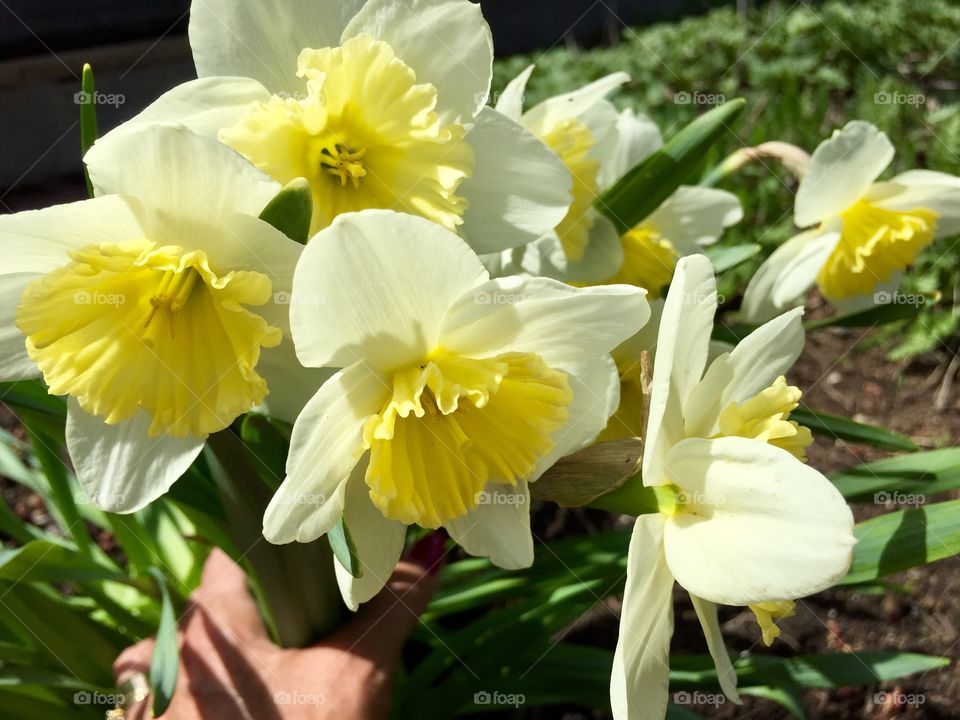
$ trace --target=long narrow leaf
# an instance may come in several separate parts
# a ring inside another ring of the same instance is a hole
[[[179,672],[179,649],[177,639],[177,627],[176,616],[164,576],[157,568],[151,568],[149,572],[155,578],[162,597],[162,606],[160,623],[157,631],[155,645],[150,664],[149,679],[152,695],[152,713],[155,718],[165,713],[173,698]]]
[[[693,181],[695,173],[711,146],[728,131],[731,124],[745,107],[744,99],[735,99],[711,110],[690,123],[666,143],[664,147],[649,156],[630,171],[596,201],[595,208],[612,221],[620,234],[628,231],[658,208],[681,184]]]
[[[854,531],[858,541],[854,549],[853,563],[847,575],[840,583],[846,585],[872,581],[890,574],[952,556],[960,552],[960,499],[886,514],[857,524]]]

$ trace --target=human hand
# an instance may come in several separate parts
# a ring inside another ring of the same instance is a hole
[[[272,643],[249,591],[243,570],[218,549],[207,559],[202,580],[180,624],[180,671],[173,700],[163,717],[172,720],[197,720],[209,718],[232,718],[258,720],[320,720],[333,719],[380,720],[389,716],[392,677],[403,646],[437,587],[436,573],[442,563],[443,537],[435,533],[416,545],[409,559],[400,561],[383,592],[364,605],[349,623],[315,646],[302,649],[284,649]],[[119,685],[137,674],[147,674],[155,641],[149,638],[123,651],[114,664],[114,673]],[[133,720],[150,718],[150,697],[127,709],[126,717]]]

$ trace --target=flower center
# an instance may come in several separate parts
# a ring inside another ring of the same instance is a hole
[[[300,98],[271,97],[269,101],[255,104],[237,124],[220,131],[219,138],[283,184],[302,177],[310,181],[314,199],[313,233],[329,225],[338,214],[374,208],[390,208],[424,217],[455,232],[462,223],[467,201],[458,194],[459,184],[474,172],[474,153],[465,138],[466,129],[458,123],[442,123],[436,114],[437,90],[432,84],[417,83],[414,71],[397,57],[389,45],[362,34],[347,40],[340,48],[304,49],[298,58],[298,75],[305,79],[306,93]]]
[[[809,429],[789,419],[789,414],[798,407],[802,392],[795,386],[788,386],[784,377],[780,375],[773,384],[742,404],[733,403],[721,412],[719,420],[719,436],[733,436],[753,439],[768,443],[786,450],[802,461],[806,460],[805,449],[812,444],[812,436]]]
[[[379,414],[369,417],[364,429],[365,446],[371,451],[366,480],[373,501],[389,518],[435,528],[475,508],[489,482],[512,486],[531,475],[539,459],[554,446],[553,434],[566,423],[572,395],[566,374],[548,367],[536,354],[510,353],[487,359],[465,358],[438,352],[421,364],[394,373],[392,394]]]
[[[360,187],[360,178],[364,177],[367,173],[361,160],[366,153],[366,149],[352,150],[340,144],[335,144],[330,148],[322,148],[319,161],[331,175],[339,177],[342,187],[346,187],[349,180],[355,189]]]
[[[242,306],[264,305],[272,295],[270,278],[257,272],[236,271],[220,276],[211,269],[205,253],[172,246],[159,246],[146,239],[86,247],[71,253],[71,262],[28,285],[17,311],[17,326],[26,337],[27,352],[40,369],[52,395],[72,395],[85,411],[113,424],[132,418],[141,408],[151,415],[151,436],[202,437],[226,427],[236,416],[262,401],[267,393],[266,383],[255,371],[261,348],[278,346],[282,332]]]
[[[628,284],[647,289],[649,299],[660,298],[662,289],[671,281],[679,255],[670,241],[662,237],[655,229],[641,224],[624,234],[621,239],[624,256],[624,261],[618,273],[604,283],[609,284],[615,283]]]
[[[878,285],[890,281],[894,274],[907,268],[922,250],[932,243],[936,231],[939,214],[930,210],[919,208],[904,212],[883,209],[865,200],[861,200],[841,214],[842,228],[840,241],[819,273],[818,284],[823,295],[831,300],[841,300],[871,293]]]
[[[598,173],[600,168],[600,163],[589,155],[595,146],[595,139],[587,127],[575,119],[569,118],[553,125],[540,138],[565,164],[573,178],[572,196],[573,200],[567,214],[556,229],[567,258],[571,260],[579,260],[583,255],[589,240],[589,233],[594,223],[592,211],[593,204],[599,193]]]

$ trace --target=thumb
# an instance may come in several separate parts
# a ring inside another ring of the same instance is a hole
[[[404,644],[439,586],[439,574],[447,551],[445,532],[436,531],[418,541],[406,556],[397,565],[382,591],[362,607],[352,621],[331,639],[347,643],[354,653],[373,658],[390,668],[397,661]]]

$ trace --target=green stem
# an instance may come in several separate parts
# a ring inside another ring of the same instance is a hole
[[[227,517],[226,529],[237,547],[243,554],[243,563],[247,568],[253,594],[257,597],[266,623],[277,642],[286,647],[302,647],[334,630],[342,619],[344,610],[335,576],[333,554],[325,537],[311,543],[292,543],[288,545],[272,545],[262,537],[262,517],[273,492],[256,472],[248,450],[241,440],[228,429],[210,436],[208,440],[208,459],[213,477],[222,497]]]
[[[594,499],[588,506],[594,508],[634,516],[670,511],[676,505],[676,495],[674,489],[668,486],[648,487],[643,485],[641,477],[639,473],[631,477],[618,488],[611,492]]]

